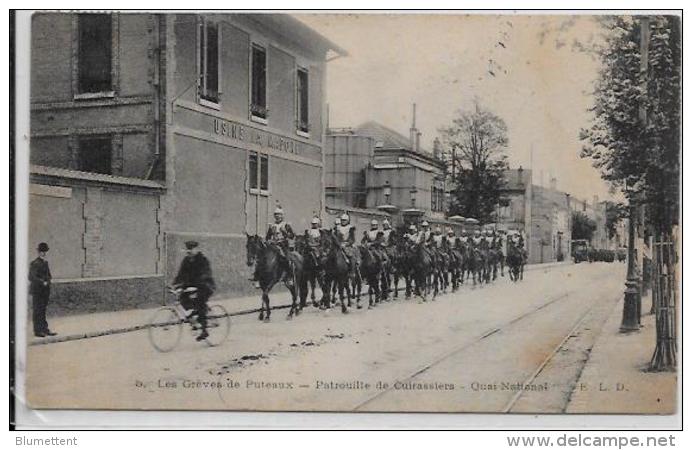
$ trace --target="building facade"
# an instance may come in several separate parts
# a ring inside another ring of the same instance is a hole
[[[333,210],[353,208],[388,214],[395,226],[420,222],[424,219],[434,224],[459,228],[459,224],[446,220],[445,163],[433,154],[420,148],[420,134],[413,124],[410,139],[376,122],[371,121],[354,128],[328,130],[325,151],[325,193],[327,206]]]
[[[306,228],[314,212],[322,210],[324,86],[327,54],[345,52],[290,16],[269,14],[77,14],[43,13],[33,16],[32,33],[30,181],[30,242],[48,241],[55,283],[54,298],[57,312],[78,312],[138,307],[160,302],[183,256],[183,242],[195,238],[211,261],[220,295],[250,291],[244,249],[245,232],[263,234],[278,202],[296,229]]]

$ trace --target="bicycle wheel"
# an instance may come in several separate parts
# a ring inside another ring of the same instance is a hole
[[[209,335],[204,341],[210,346],[217,346],[223,343],[227,338],[230,332],[231,321],[226,310],[223,306],[217,304],[209,306],[207,316],[207,331]]]
[[[153,347],[160,352],[168,352],[175,348],[179,342],[182,334],[182,328],[183,322],[173,307],[163,307],[156,310],[149,321],[148,336]]]

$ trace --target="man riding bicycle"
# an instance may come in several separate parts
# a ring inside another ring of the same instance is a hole
[[[200,251],[198,242],[194,241],[188,241],[185,243],[186,251],[186,255],[182,261],[177,275],[174,280],[173,287],[178,291],[182,291],[180,298],[181,305],[187,310],[193,310],[189,317],[196,315],[199,324],[202,330],[201,334],[197,337],[197,341],[201,341],[205,339],[209,336],[207,330],[207,302],[215,290],[216,286],[213,278],[210,264],[208,260]]]

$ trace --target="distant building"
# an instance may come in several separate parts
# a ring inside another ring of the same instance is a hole
[[[263,234],[278,200],[296,229],[306,228],[314,212],[324,209],[322,188],[326,61],[328,53],[344,54],[342,50],[294,18],[277,14],[110,13],[106,14],[40,13],[33,15],[31,49],[30,242],[50,242],[56,310],[75,312],[128,308],[160,302],[182,258],[185,240],[197,239],[213,265],[219,295],[251,290],[244,255],[245,232]]]
[[[529,261],[533,263],[539,263],[569,260],[571,253],[571,213],[570,206],[571,200],[570,195],[557,190],[556,181],[553,177],[549,188],[532,185],[531,206],[531,227],[529,233],[530,238]]]
[[[597,225],[591,240],[591,246],[597,249],[607,249],[611,247],[611,244],[608,238],[606,226],[606,206],[607,202],[599,200],[598,196],[594,195],[591,203],[585,200],[573,199],[571,206],[573,211],[579,211],[583,213],[592,220]],[[625,232],[622,236],[626,236]]]
[[[325,194],[327,207],[333,210],[356,208],[387,213],[395,224],[417,223],[425,219],[432,223],[457,227],[460,225],[446,220],[447,200],[445,194],[445,163],[433,154],[420,147],[420,133],[415,127],[415,120],[412,125],[409,138],[374,121],[370,121],[354,128],[330,129],[327,133],[325,148]]]

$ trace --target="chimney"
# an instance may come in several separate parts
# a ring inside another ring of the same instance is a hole
[[[599,202],[599,198],[598,195],[594,195],[593,198],[593,203],[594,209],[596,208]]]
[[[517,171],[518,185],[521,186],[524,184],[523,176],[523,172],[524,170],[522,166],[520,166]]]
[[[420,138],[422,134],[420,131],[417,131],[416,136],[416,141],[415,150],[416,152],[420,152]]]
[[[412,110],[412,124],[410,130],[410,142],[412,151],[417,151],[417,141],[419,137],[418,135],[418,131],[416,127],[416,105],[414,102]]]
[[[558,190],[557,189],[557,180],[555,177],[551,177],[550,180],[550,189],[554,191]]]
[[[442,153],[440,142],[438,138],[435,138],[433,142],[433,157],[436,159],[441,159]]]

